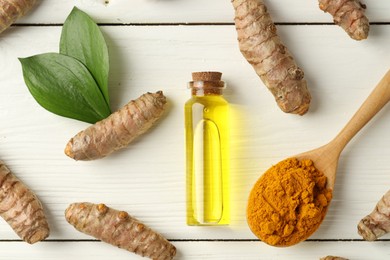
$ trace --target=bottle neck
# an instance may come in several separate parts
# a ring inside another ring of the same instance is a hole
[[[192,96],[199,96],[216,95],[220,96],[223,94],[223,90],[225,87],[225,83],[222,81],[192,81],[188,83],[188,87],[192,90],[191,91]]]

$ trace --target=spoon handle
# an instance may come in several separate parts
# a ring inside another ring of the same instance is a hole
[[[390,99],[390,70],[389,70],[371,93],[351,119],[336,137],[332,141],[339,150],[340,153],[342,150],[351,139],[385,106]]]

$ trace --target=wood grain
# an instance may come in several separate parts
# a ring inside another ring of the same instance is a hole
[[[0,37],[0,48],[5,58],[0,60],[0,118],[3,123],[0,129],[0,157],[8,164],[12,171],[36,192],[46,207],[53,230],[51,239],[86,238],[82,234],[74,233],[63,218],[63,212],[68,204],[75,201],[103,202],[113,207],[125,210],[171,239],[222,238],[255,238],[247,228],[244,214],[247,196],[251,187],[262,172],[285,157],[316,147],[333,137],[352,115],[387,69],[390,55],[376,45],[387,46],[390,42],[390,29],[386,26],[374,26],[374,30],[382,35],[380,44],[376,38],[362,43],[341,40],[344,35],[333,26],[281,26],[280,30],[283,37],[288,38],[291,48],[306,71],[314,97],[312,110],[303,117],[287,115],[279,111],[272,98],[237,49],[234,26],[102,27],[108,42],[111,58],[110,89],[113,109],[117,108],[146,91],[164,90],[170,105],[166,116],[157,126],[127,149],[104,159],[93,162],[75,162],[64,155],[63,150],[67,140],[88,124],[53,115],[37,105],[24,84],[18,58],[44,52],[57,51],[60,27],[21,27],[7,35]],[[185,195],[183,106],[190,94],[185,85],[190,80],[191,72],[199,70],[222,70],[227,83],[226,96],[233,108],[232,143],[232,227],[225,229],[186,227],[185,222]],[[386,145],[389,141],[389,108],[385,107],[348,146],[341,157],[333,202],[328,215],[320,229],[312,238],[321,239],[358,239],[354,224],[368,211],[390,184],[388,177],[390,166],[387,162],[389,152]],[[6,225],[0,225],[0,232],[3,238],[16,238]],[[320,38],[325,33],[333,36]],[[29,48],[25,48],[25,42],[29,42]]]
[[[233,9],[229,1],[183,0],[158,1],[150,0],[110,0],[108,6],[97,0],[62,1],[44,0],[27,16],[0,36],[0,156],[14,173],[38,194],[46,209],[52,229],[51,242],[43,242],[31,247],[21,242],[13,242],[17,237],[6,223],[0,219],[0,250],[4,259],[108,259],[139,259],[135,256],[100,242],[88,242],[89,237],[75,231],[64,219],[64,211],[70,202],[80,201],[103,202],[110,206],[127,211],[169,239],[179,248],[178,259],[315,259],[330,254],[343,256],[352,259],[388,259],[390,254],[388,240],[371,243],[361,241],[356,229],[357,222],[367,214],[390,185],[389,177],[390,107],[385,107],[347,146],[340,159],[333,200],[325,221],[309,241],[285,250],[276,249],[254,240],[255,236],[249,231],[245,219],[246,200],[252,186],[260,175],[273,164],[287,157],[322,145],[336,135],[361,104],[390,65],[390,28],[388,24],[372,25],[368,41],[356,42],[348,38],[343,30],[333,25],[320,25],[315,23],[331,23],[331,17],[321,12],[317,6],[317,1],[296,0],[292,5],[281,0],[267,1],[276,21],[280,23],[308,23],[312,25],[280,25],[278,29],[283,40],[297,59],[298,64],[305,70],[313,100],[310,112],[303,117],[284,114],[277,108],[271,95],[239,52],[233,21]],[[31,96],[24,84],[18,58],[45,52],[57,52],[62,23],[75,4],[102,24],[101,28],[108,43],[110,56],[110,85],[111,105],[114,110],[147,91],[163,90],[169,101],[168,113],[150,132],[126,149],[102,160],[91,162],[75,162],[64,155],[63,150],[68,139],[87,126],[87,124],[56,116],[40,107]],[[191,71],[213,70],[222,71],[227,84],[226,97],[232,105],[232,224],[228,227],[189,227],[185,225],[185,186],[183,106],[190,94],[185,84],[191,79]],[[368,7],[367,15],[372,22],[390,22],[388,15],[390,4],[386,1],[364,0]],[[128,24],[156,24],[156,26],[129,26]],[[179,24],[196,23],[188,26],[174,26],[169,23]]]
[[[231,260],[242,259],[248,260],[269,259],[312,260],[331,254],[346,257],[350,259],[363,260],[369,259],[378,260],[388,259],[390,252],[387,242],[366,243],[360,242],[304,242],[292,248],[285,248],[283,249],[271,247],[261,242],[236,242],[232,241],[224,242],[172,242],[178,248],[178,254],[176,259],[188,259],[192,260],[207,259]],[[146,259],[104,243],[96,241],[97,242],[44,242],[33,246],[29,246],[20,242],[14,242],[0,243],[0,249],[4,256],[4,252],[9,252],[13,260],[25,260],[26,258],[34,260],[49,260],[56,259],[60,260],[75,259],[85,259],[104,260],[108,257],[118,260]]]
[[[34,24],[51,23],[63,23],[66,17],[73,7],[76,6],[90,14],[95,20],[101,23],[119,24],[136,23],[233,23],[234,13],[230,0],[171,0],[167,1],[145,0],[110,0],[108,5],[105,0],[78,0],[72,1],[42,0],[39,6],[27,16],[17,22],[19,24],[30,23]],[[275,22],[280,23],[332,23],[332,17],[319,9],[317,1],[295,0],[290,4],[286,4],[286,0],[269,0],[265,2]],[[373,0],[365,0],[363,1],[367,6],[367,10],[366,14],[371,22],[390,22],[390,18],[388,14],[387,3],[383,1]]]

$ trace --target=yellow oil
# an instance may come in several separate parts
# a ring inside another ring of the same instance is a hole
[[[187,205],[187,225],[227,225],[230,221],[229,190],[229,109],[227,101],[220,95],[211,95],[193,96],[185,105],[186,150]]]

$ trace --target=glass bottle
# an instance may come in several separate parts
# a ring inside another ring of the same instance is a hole
[[[188,86],[191,90],[191,97],[185,104],[186,159],[187,205],[187,225],[227,225],[230,221],[229,190],[229,113],[228,103],[222,95],[225,84],[221,79],[222,74],[219,72],[194,72],[192,75],[193,81],[189,82]]]

